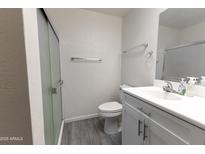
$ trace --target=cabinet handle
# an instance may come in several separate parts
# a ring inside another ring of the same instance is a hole
[[[141,111],[143,113],[149,117],[151,117],[151,113],[146,113],[143,109],[142,107],[137,107],[137,109]]]
[[[138,120],[138,136],[140,136],[141,132],[142,134],[141,127],[142,121]]]
[[[139,110],[146,115],[150,117],[151,115],[151,113],[146,113],[143,109],[143,107],[137,107],[138,111]]]
[[[143,113],[149,117],[151,117],[151,113],[146,113],[146,112],[142,110]]]
[[[137,107],[138,110],[142,111],[144,109],[141,107]]]
[[[146,128],[148,128],[148,126],[144,123],[143,138],[144,141],[148,136],[146,134]]]

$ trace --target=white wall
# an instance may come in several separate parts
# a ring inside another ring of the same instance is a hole
[[[205,40],[205,22],[202,22],[202,23],[191,26],[188,27],[181,30],[180,35],[180,43],[184,43],[196,41],[203,40]]]
[[[180,39],[181,38],[180,35],[180,30],[178,29],[173,28],[164,26],[163,25],[159,25],[158,40],[158,51],[167,48],[179,45]]]
[[[156,73],[156,77],[157,79],[161,79],[162,75],[163,64],[164,56],[164,49],[175,46],[179,45],[180,39],[180,30],[178,29],[173,28],[161,25],[159,25],[158,39],[157,56]]]
[[[157,46],[159,15],[159,13],[163,11],[165,9],[132,9],[123,19],[122,41],[122,46],[123,50],[125,50],[132,47],[136,45],[137,44],[146,43],[150,44],[147,50],[153,50],[154,52],[154,59],[150,62],[148,64],[145,58],[144,53],[142,53],[132,56],[127,56],[122,59],[123,62],[122,67],[122,82],[129,85],[136,86],[140,86],[149,85],[153,84],[153,83],[155,76],[155,66]]]
[[[185,43],[192,42],[196,41],[205,40],[205,22],[202,22],[202,23],[190,26],[185,28],[180,29],[172,28],[174,27],[169,27],[161,25],[159,25],[158,50],[162,50],[163,49],[172,47]]]
[[[108,101],[120,100],[118,94],[120,83],[120,63],[121,41],[121,18],[81,9],[46,9],[46,11],[58,34],[59,34],[61,50],[61,64],[62,78],[64,82],[62,93],[64,118],[69,120],[83,117],[96,115],[98,105]],[[102,58],[102,63],[74,63],[70,61],[70,57],[97,57]]]

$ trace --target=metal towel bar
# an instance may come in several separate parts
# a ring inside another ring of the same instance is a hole
[[[144,47],[144,51],[148,46],[148,43],[143,43],[139,45],[137,45],[124,51],[121,52],[125,54],[129,53],[129,51],[131,51],[135,49],[136,48]]]
[[[200,40],[202,41],[197,41],[185,44],[184,44],[170,48],[164,49],[164,51],[167,51],[181,48],[192,46],[196,45],[205,44],[205,40]]]
[[[75,57],[71,57],[70,60],[74,62],[101,62],[102,60],[103,59],[97,58],[85,58]]]

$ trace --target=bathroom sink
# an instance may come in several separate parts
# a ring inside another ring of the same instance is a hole
[[[166,92],[162,90],[156,89],[158,90],[154,89],[156,90],[152,89],[154,90],[147,89],[147,91],[145,88],[144,92],[148,95],[155,98],[165,100],[169,100],[178,101],[182,100],[182,96],[181,96],[177,94]]]
[[[133,92],[134,93],[139,94],[141,96],[146,99],[149,98],[150,100],[154,99],[166,101],[179,101],[183,99],[184,99],[184,97],[180,95],[173,93],[171,93],[163,91],[163,89],[158,87],[153,86],[151,87],[145,87],[133,88],[129,90]]]

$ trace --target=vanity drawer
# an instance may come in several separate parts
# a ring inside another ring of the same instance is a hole
[[[146,106],[144,105],[145,103],[139,99],[137,99],[137,98],[125,93],[124,98],[124,102],[122,103],[128,104],[139,110],[142,110],[142,108],[144,112],[145,110],[148,112],[150,112],[146,110],[148,109],[144,107]]]
[[[156,107],[148,103],[130,95],[125,93],[124,96],[124,101],[125,105],[126,103],[137,109],[142,111],[144,114],[148,115],[149,119],[156,122],[157,123],[167,129],[172,132],[184,141],[184,143],[189,144],[205,144],[205,140],[204,142],[205,136],[205,131],[183,120]]]

